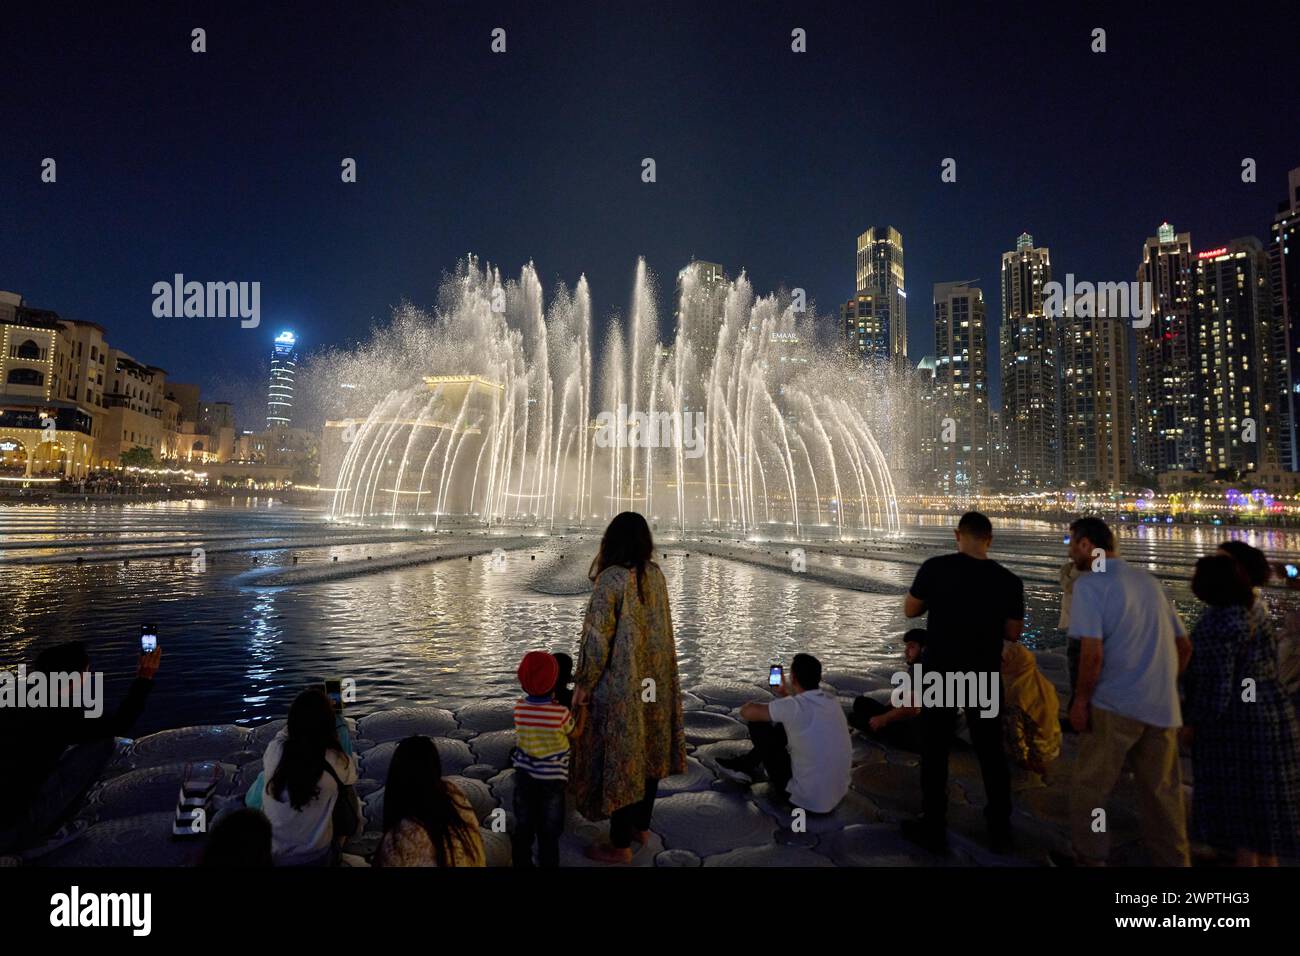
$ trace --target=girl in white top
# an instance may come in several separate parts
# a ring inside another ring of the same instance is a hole
[[[346,726],[335,712],[327,695],[321,689],[308,689],[297,697],[290,709],[287,724],[271,741],[264,756],[265,791],[263,795],[263,810],[272,825],[272,855],[276,865],[320,865],[330,861],[334,836],[332,815],[342,786],[355,784],[358,778],[357,761],[346,738]],[[324,769],[327,761],[335,775]],[[345,741],[340,741],[340,725]]]

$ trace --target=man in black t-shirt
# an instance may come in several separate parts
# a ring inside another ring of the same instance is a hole
[[[905,598],[904,611],[909,619],[928,614],[925,671],[995,674],[1000,695],[1000,670],[1003,640],[1019,641],[1024,621],[1023,584],[1017,576],[987,556],[993,536],[990,519],[975,511],[961,517],[955,533],[957,553],[930,558],[922,564]],[[908,838],[938,853],[946,850],[946,825],[948,758],[957,718],[955,706],[921,708],[923,747],[921,762],[923,817],[904,822],[903,829]],[[988,801],[985,811],[992,847],[1000,853],[1010,848],[1010,777],[1002,742],[1000,702],[996,715],[982,716],[979,706],[965,707],[968,729],[979,760]]]

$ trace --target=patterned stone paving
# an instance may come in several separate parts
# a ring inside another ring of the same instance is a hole
[[[1078,742],[1067,734],[1062,756],[1049,779],[1017,771],[1014,780],[1016,851],[1001,857],[987,849],[982,814],[983,788],[975,755],[958,743],[950,767],[950,854],[939,858],[903,840],[897,822],[919,811],[919,761],[915,754],[891,748],[854,732],[851,789],[832,813],[797,815],[761,782],[750,785],[719,773],[717,759],[745,751],[747,732],[734,711],[744,701],[771,699],[764,687],[736,682],[714,682],[687,689],[688,770],[661,782],[648,844],[635,847],[633,866],[985,866],[1046,865],[1048,849],[1065,848],[1069,774]],[[241,805],[243,792],[260,771],[262,750],[284,721],[274,721],[254,729],[231,726],[192,727],[160,732],[124,745],[74,821],[80,833],[62,847],[34,861],[39,865],[188,865],[196,859],[201,839],[176,839],[171,836],[171,816],[185,761],[222,760],[223,775],[217,798],[218,810]],[[514,784],[508,758],[514,743],[511,699],[468,704],[455,712],[435,707],[406,707],[367,715],[353,725],[362,778],[357,787],[367,815],[366,834],[349,844],[346,853],[364,860],[373,853],[381,833],[384,779],[397,741],[412,733],[434,737],[446,774],[466,793],[480,820],[490,866],[510,866]],[[1116,862],[1142,862],[1130,781],[1121,781],[1111,808]],[[596,866],[581,852],[589,842],[607,837],[609,822],[589,822],[569,809],[561,849],[562,866]],[[838,688],[847,708],[854,693],[887,690],[887,675],[827,673],[827,683]],[[1039,653],[1045,674],[1062,688],[1067,677],[1062,654]]]

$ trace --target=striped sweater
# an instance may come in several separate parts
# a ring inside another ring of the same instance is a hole
[[[542,697],[529,696],[517,701],[514,710],[517,745],[512,754],[512,762],[515,767],[538,779],[551,780],[567,780],[570,749],[568,735],[574,728],[574,719],[567,707],[554,701],[550,696]]]

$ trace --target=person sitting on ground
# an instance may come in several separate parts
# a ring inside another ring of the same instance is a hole
[[[517,745],[511,755],[515,771],[514,811],[516,820],[513,838],[513,865],[518,868],[532,867],[533,842],[536,837],[540,866],[550,868],[559,866],[559,838],[564,828],[565,794],[569,773],[570,747],[569,738],[576,735],[575,721],[569,709],[554,698],[560,666],[556,656],[542,651],[530,651],[521,661],[517,674],[526,696],[515,703],[514,712]]]
[[[922,747],[922,743],[919,724],[909,719],[919,714],[920,708],[904,706],[896,707],[864,695],[854,698],[853,713],[847,720],[854,728],[867,735],[878,738],[886,745],[919,753]],[[923,667],[926,632],[925,628],[911,628],[904,634],[904,654],[906,665],[910,668],[921,662]]]
[[[384,835],[375,856],[375,865],[379,867],[482,867],[486,865],[486,855],[477,817],[471,803],[461,790],[443,778],[440,758],[434,740],[425,736],[412,736],[401,741],[394,752],[383,793]]]
[[[334,833],[334,807],[340,798],[348,799],[343,789],[357,783],[358,763],[352,753],[345,723],[324,691],[319,688],[309,688],[298,695],[290,708],[286,727],[280,730],[268,745],[264,757],[265,788],[262,794],[262,808],[271,823],[273,834],[273,855],[276,865],[327,865],[336,861],[336,835],[340,841],[353,835]]]
[[[1004,697],[1003,716],[1004,747],[1009,758],[1019,766],[1044,776],[1052,763],[1060,754],[1062,734],[1059,697],[1054,686],[1042,673],[1032,652],[1019,643],[1004,642],[1001,676]]]
[[[812,813],[830,813],[847,793],[850,779],[852,746],[845,712],[837,697],[820,689],[822,666],[818,658],[802,653],[794,656],[790,674],[783,676],[782,685],[776,689],[777,699],[768,703],[750,702],[743,705],[739,715],[748,722],[753,748],[745,755],[717,760],[723,769],[752,775],[761,763],[775,796]]]
[[[203,868],[259,868],[272,866],[272,826],[264,813],[257,809],[242,807],[218,817],[207,837],[200,863]]]
[[[115,737],[128,735],[142,713],[160,663],[161,646],[139,656],[135,678],[117,712],[93,719],[80,707],[5,708],[3,738],[7,742],[0,770],[0,824],[0,853],[17,852],[37,846],[72,811],[83,794],[96,781],[115,752]],[[28,676],[41,673],[49,683],[56,677],[81,674],[84,682],[92,679],[89,656],[84,642],[74,641],[51,647],[38,655]]]
[[[1194,838],[1217,849],[1234,852],[1237,866],[1278,866],[1278,857],[1300,857],[1300,727],[1292,704],[1278,683],[1276,642],[1270,617],[1251,610],[1258,602],[1245,564],[1224,553],[1199,559],[1191,587],[1196,596],[1208,605],[1191,633],[1193,652],[1184,676],[1186,736],[1191,736],[1194,778],[1192,828]]]

